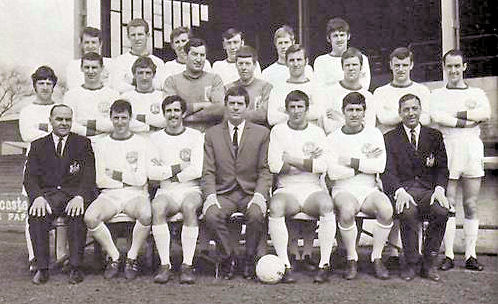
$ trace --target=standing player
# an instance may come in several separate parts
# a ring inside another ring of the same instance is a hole
[[[358,256],[356,251],[357,229],[355,217],[360,211],[376,218],[376,225],[373,232],[373,248],[370,261],[374,264],[375,276],[380,279],[389,279],[389,274],[381,259],[382,251],[386,242],[392,226],[392,220],[393,210],[389,198],[379,190],[376,184],[376,174],[384,172],[386,161],[386,155],[384,141],[382,134],[377,128],[363,124],[367,105],[364,96],[357,92],[352,92],[344,97],[342,109],[345,119],[345,125],[327,136],[330,154],[328,170],[328,176],[333,182],[331,194],[334,201],[334,205],[338,213],[339,228],[347,253],[347,267],[344,277],[348,280],[354,279],[357,274],[357,264]]]
[[[191,37],[190,30],[186,27],[181,26],[173,29],[170,35],[170,45],[176,54],[176,58],[172,60],[165,62],[164,68],[165,70],[165,77],[176,74],[181,73],[186,70],[187,54],[184,50],[184,47]],[[204,66],[203,70],[207,72],[211,71],[211,65],[207,58]]]
[[[314,278],[315,282],[322,283],[328,280],[328,274],[330,270],[330,257],[336,230],[336,224],[332,201],[325,189],[320,186],[320,174],[326,172],[327,166],[326,161],[322,152],[325,144],[325,135],[322,129],[308,122],[306,117],[309,109],[309,97],[302,91],[296,90],[290,92],[285,99],[285,105],[289,118],[288,122],[275,125],[271,131],[268,158],[271,173],[278,174],[278,188],[273,194],[270,205],[270,211],[268,228],[276,252],[286,267],[283,282],[288,283],[294,282],[295,278],[291,268],[287,252],[288,240],[288,232],[285,222],[285,217],[292,216],[300,212],[319,217],[320,223],[318,233],[321,257],[318,271]]]
[[[286,52],[286,62],[289,73],[287,80],[280,85],[273,88],[270,94],[268,106],[268,122],[270,126],[272,126],[286,121],[289,116],[285,107],[285,101],[286,97],[291,91],[298,90],[305,92],[309,99],[309,103],[310,103],[307,115],[308,121],[318,124],[321,116],[321,106],[318,97],[316,83],[307,77],[305,72],[305,68],[308,59],[305,48],[300,45],[296,44],[289,47]]]
[[[114,128],[111,134],[99,139],[95,144],[96,166],[96,179],[97,187],[102,189],[101,193],[93,203],[87,209],[84,220],[94,239],[99,243],[110,258],[104,274],[105,279],[110,279],[118,275],[120,268],[120,254],[105,223],[109,219],[122,212],[136,220],[133,232],[132,243],[127,255],[124,272],[127,279],[135,279],[139,270],[137,260],[138,252],[150,233],[151,217],[151,207],[147,192],[145,188],[147,184],[147,178],[152,166],[158,162],[153,155],[154,148],[150,142],[143,137],[133,134],[129,128],[132,111],[130,103],[123,100],[116,100],[110,107],[110,117]]]
[[[254,73],[256,66],[258,56],[256,50],[249,46],[243,46],[236,52],[236,67],[240,78],[238,80],[224,86],[227,89],[234,86],[240,86],[245,88],[249,95],[250,100],[246,114],[246,119],[251,122],[265,126],[267,126],[267,117],[268,99],[272,88],[271,84],[261,79],[255,77]]]
[[[446,87],[440,88],[433,91],[430,102],[431,112],[431,117],[442,133],[448,156],[449,180],[447,191],[447,195],[454,211],[458,185],[462,186],[463,197],[464,221],[463,226],[465,241],[465,265],[467,269],[480,271],[484,268],[477,260],[475,249],[478,235],[479,223],[477,216],[477,204],[481,183],[481,179],[484,175],[483,161],[484,155],[484,148],[481,140],[479,123],[490,120],[490,104],[485,94],[481,89],[468,86],[464,79],[463,74],[467,67],[467,63],[462,52],[458,50],[450,50],[443,57],[443,68],[447,76],[448,81]],[[455,215],[450,213],[444,238],[445,252],[446,257],[440,267],[443,271],[454,267],[454,261],[453,244],[456,231]]]
[[[157,68],[153,61],[148,57],[140,57],[133,63],[132,70],[134,77],[135,90],[127,91],[122,94],[120,98],[129,101],[132,106],[133,112],[133,118],[140,122],[145,123],[150,130],[159,129],[165,127],[166,122],[161,112],[161,104],[164,98],[164,92],[160,90],[156,90],[153,85],[153,79],[156,73]]]
[[[186,69],[181,73],[174,75],[168,77],[164,83],[163,89],[166,96],[177,95],[186,101],[187,105],[187,109],[184,120],[184,125],[203,131],[208,127],[216,124],[222,119],[224,110],[223,104],[224,94],[223,82],[219,76],[213,73],[202,71],[205,64],[207,50],[205,42],[200,39],[192,38],[186,44],[184,48],[187,58]]]
[[[358,49],[350,48],[342,54],[341,61],[343,72],[343,76],[342,80],[321,92],[323,95],[322,99],[324,104],[325,113],[323,119],[323,126],[327,135],[344,125],[345,119],[342,107],[344,97],[352,92],[357,92],[364,96],[366,104],[364,124],[369,127],[375,127],[376,121],[376,102],[373,96],[368,90],[368,88],[363,86],[360,79],[361,71],[364,57]]]
[[[346,21],[340,18],[331,18],[327,24],[327,42],[330,43],[332,49],[330,53],[318,56],[315,60],[313,65],[315,70],[314,76],[319,83],[329,87],[341,80],[343,76],[342,67],[342,55],[348,48],[348,43],[351,35],[349,25]],[[360,73],[360,81],[365,90],[369,89],[371,77],[368,58],[363,54],[361,61],[363,62]]]
[[[101,54],[102,39],[102,35],[99,29],[91,27],[85,27],[80,36],[80,41],[81,55],[91,52]],[[68,88],[71,89],[80,86],[84,84],[84,76],[81,67],[81,59],[74,59],[66,66],[66,83]],[[112,58],[103,57],[103,69],[101,78],[105,86],[110,86],[110,72],[112,69]]]
[[[279,28],[275,32],[273,41],[276,49],[278,57],[277,61],[272,64],[263,70],[262,73],[261,78],[267,81],[275,87],[286,81],[289,77],[289,70],[286,64],[286,52],[289,47],[295,43],[295,38],[294,31],[290,26],[284,25]],[[313,78],[313,71],[312,67],[308,64],[306,64],[305,71],[306,76],[309,80]]]
[[[170,249],[170,233],[167,218],[181,212],[183,216],[183,223],[181,237],[183,256],[183,262],[181,268],[180,283],[192,284],[195,282],[192,263],[199,231],[197,216],[197,209],[202,205],[201,192],[199,185],[199,180],[202,174],[203,152],[204,137],[202,133],[194,129],[184,127],[182,116],[186,110],[186,103],[180,96],[170,96],[165,98],[162,104],[162,108],[167,125],[164,129],[151,134],[150,139],[159,150],[161,165],[154,168],[148,178],[161,181],[161,187],[157,192],[152,202],[152,230],[161,261],[161,270],[154,278],[155,283],[167,283],[171,277]]]
[[[239,77],[236,67],[235,62],[237,52],[244,44],[243,32],[233,28],[230,28],[222,34],[223,43],[223,47],[227,55],[226,59],[221,61],[217,61],[213,63],[212,72],[219,75],[225,85],[232,82],[237,80]],[[261,70],[260,66],[258,62],[256,62],[255,73],[256,77],[260,78],[261,74]]]
[[[157,70],[154,79],[154,86],[156,89],[160,89],[164,80],[164,64],[163,60],[149,53],[147,47],[147,41],[150,35],[148,23],[142,19],[132,19],[127,25],[127,36],[131,44],[131,47],[130,51],[117,57],[113,61],[113,68],[111,72],[111,86],[120,93],[135,89],[132,84],[133,78],[131,67],[138,57],[143,56],[148,57],[156,64]]]

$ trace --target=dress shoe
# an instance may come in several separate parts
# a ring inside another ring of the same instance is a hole
[[[388,270],[387,270],[383,264],[381,259],[379,257],[378,259],[374,259],[373,263],[375,275],[378,279],[385,280],[389,279],[390,278]]]
[[[344,274],[344,278],[347,280],[352,280],[356,278],[357,274],[357,261],[353,260],[349,260],[347,261],[346,270]]]
[[[247,261],[246,262],[244,267],[243,276],[246,279],[253,280],[256,276],[255,271],[255,267],[254,263]]]
[[[48,269],[40,269],[39,271],[38,269],[33,277],[32,282],[37,285],[43,284],[47,282],[49,278],[49,274]]]
[[[401,275],[401,279],[403,279],[405,281],[412,281],[414,278],[416,274],[415,267],[411,265],[407,265],[405,269],[402,271]]]
[[[477,271],[481,271],[485,268],[479,263],[478,263],[477,259],[471,256],[471,257],[468,258],[465,263],[465,268],[471,270]]]
[[[69,283],[72,284],[76,284],[80,283],[84,280],[84,276],[80,269],[76,268],[72,268],[70,271],[69,276]]]
[[[104,278],[107,279],[111,279],[115,277],[119,274],[120,268],[120,261],[114,261],[110,260],[107,265],[104,274]]]
[[[292,268],[285,268],[285,271],[283,276],[281,280],[282,283],[295,283],[297,280],[296,275]]]
[[[440,281],[440,277],[437,271],[437,269],[434,265],[434,267],[425,268],[423,267],[421,271],[421,277],[426,278],[435,282],[439,282]]]
[[[131,259],[127,258],[126,261],[124,271],[125,278],[128,280],[134,280],[137,276],[139,271],[139,267],[137,259]]]
[[[183,264],[181,265],[180,276],[180,284],[194,284],[195,282],[194,269],[192,265]]]
[[[331,271],[331,267],[327,264],[322,267],[319,267],[314,277],[314,282],[317,283],[324,283],[328,281],[329,281],[329,275]]]
[[[234,258],[228,258],[221,263],[221,271],[222,277],[226,280],[231,280],[234,276],[235,274],[236,262]]]
[[[446,271],[450,269],[454,268],[454,263],[453,259],[448,258],[450,257],[445,257],[441,263],[439,269],[445,271]]]
[[[167,283],[170,279],[172,275],[171,269],[170,265],[161,265],[161,267],[159,271],[154,277],[153,279],[154,283],[163,284]]]

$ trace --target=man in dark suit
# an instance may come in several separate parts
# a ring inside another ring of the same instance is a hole
[[[69,246],[71,271],[69,277],[69,283],[76,284],[83,280],[83,275],[80,269],[83,255],[86,237],[86,228],[83,222],[83,215],[86,207],[93,200],[95,193],[95,164],[93,151],[89,139],[70,132],[72,124],[72,109],[65,105],[54,105],[51,110],[49,120],[52,126],[53,131],[48,135],[32,142],[26,165],[24,177],[24,184],[29,200],[29,228],[32,239],[38,269],[31,281],[35,284],[42,284],[48,280],[49,252],[49,238],[48,233],[53,219],[60,216],[67,216]]]
[[[222,272],[226,279],[232,279],[235,264],[234,255],[234,245],[230,241],[227,221],[231,214],[238,211],[244,213],[247,219],[246,228],[246,250],[244,276],[248,278],[254,278],[257,245],[265,230],[264,223],[270,186],[272,182],[272,176],[269,171],[267,157],[269,138],[269,130],[264,127],[251,123],[244,118],[249,102],[248,92],[242,87],[234,86],[227,91],[225,99],[225,121],[207,130],[205,136],[203,174],[201,183],[205,199],[203,209],[208,227],[214,231],[218,244],[222,261]]]
[[[418,250],[418,240],[419,222],[423,219],[428,220],[429,224],[423,250],[421,276],[434,281],[440,280],[435,263],[444,233],[448,215],[449,203],[445,193],[448,182],[449,173],[447,163],[447,156],[441,133],[437,130],[423,126],[419,122],[421,111],[420,99],[412,94],[407,94],[399,99],[399,114],[402,122],[393,130],[385,134],[385,140],[387,155],[387,164],[385,173],[381,176],[385,192],[392,198],[395,205],[395,212],[401,223],[401,236],[406,262],[406,266],[402,274],[402,278],[407,281],[412,280],[415,275],[415,269],[419,259]]]

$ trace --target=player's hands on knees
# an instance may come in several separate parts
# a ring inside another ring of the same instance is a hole
[[[65,213],[69,216],[73,217],[75,216],[79,216],[84,214],[84,202],[83,198],[79,196],[74,196],[68,203],[65,209]]]
[[[29,215],[34,216],[41,217],[39,216],[43,217],[47,214],[52,214],[52,211],[48,202],[44,197],[40,196],[33,201],[33,203],[29,210]]]
[[[247,210],[248,209],[254,204],[257,205],[260,209],[264,217],[266,215],[267,209],[266,200],[263,195],[259,193],[255,193],[250,201],[247,206]]]
[[[447,209],[450,209],[450,204],[446,196],[445,195],[445,189],[440,186],[436,186],[436,187],[433,194],[432,193],[430,204],[432,205],[436,200],[443,208]]]
[[[221,205],[219,203],[215,194],[210,194],[206,199],[203,205],[202,213],[205,215],[208,209],[213,205],[220,209],[221,209]]]
[[[396,193],[395,197],[396,203],[396,212],[397,214],[401,214],[405,208],[408,209],[410,208],[410,203],[414,204],[412,205],[416,205],[416,204],[412,196],[402,188],[400,188]]]

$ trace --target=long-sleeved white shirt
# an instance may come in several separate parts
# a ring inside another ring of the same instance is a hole
[[[21,137],[24,142],[31,142],[39,138],[43,137],[47,135],[52,131],[52,127],[49,121],[50,111],[54,104],[43,105],[39,104],[31,103],[22,108],[20,112],[19,121],[19,129]]]

